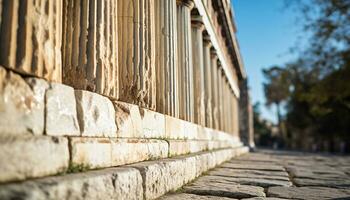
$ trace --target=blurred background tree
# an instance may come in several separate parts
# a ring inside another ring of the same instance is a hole
[[[349,151],[350,131],[350,1],[346,0],[312,0],[308,1],[297,0],[293,1],[286,1],[287,9],[294,9],[301,14],[299,20],[302,24],[305,36],[310,36],[306,47],[296,49],[299,54],[297,59],[279,67],[274,66],[263,70],[266,81],[264,85],[264,90],[267,101],[267,105],[276,104],[278,112],[278,123],[281,130],[282,128],[281,123],[285,125],[287,131],[283,138],[289,147],[302,150]],[[286,103],[285,116],[281,117],[280,110],[281,101]]]

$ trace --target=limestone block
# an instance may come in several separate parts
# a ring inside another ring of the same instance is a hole
[[[194,153],[202,151],[208,150],[208,145],[209,141],[205,141],[187,140],[168,140],[169,146],[169,155],[172,156],[181,155],[190,153]]]
[[[143,134],[145,138],[165,138],[165,115],[152,111],[145,109],[140,109],[141,116],[142,120],[142,124]]]
[[[123,165],[146,160],[164,158],[168,156],[168,146],[167,142],[158,140],[132,139],[121,139],[99,138],[82,138],[74,137],[70,139],[71,151],[71,158],[73,165],[85,166],[89,168],[96,168],[116,166]]]
[[[68,166],[69,158],[68,143],[66,138],[42,136],[8,136],[4,137],[0,137],[0,182],[4,182],[22,180],[29,178],[40,177],[55,174],[64,171]]]
[[[181,156],[176,158],[170,159],[166,159],[158,161],[151,161],[129,165],[139,170],[142,176],[144,183],[143,182],[144,196],[145,199],[155,199],[168,192],[173,191],[179,188],[183,185],[191,181],[197,177],[204,172],[225,161],[233,157],[233,153],[232,149],[228,149],[224,150],[220,150],[211,152],[200,153],[196,155],[191,155]]]
[[[143,134],[142,123],[142,121],[140,111],[138,106],[136,105],[126,103],[117,101],[113,101],[113,103],[115,110],[115,119],[117,127],[117,132],[118,137],[133,138],[141,138]]]
[[[185,136],[184,132],[185,134],[184,123],[185,121],[173,117],[167,116],[165,116],[165,128],[166,138],[177,139],[183,139]]]
[[[46,111],[45,115],[46,117],[46,121],[45,130],[47,135],[79,135],[80,133],[77,115],[76,103],[73,88],[65,85],[56,83],[52,83],[47,91],[46,96]]]
[[[44,130],[45,91],[48,87],[48,84],[44,81],[39,79],[31,78],[26,79],[26,81],[16,74],[6,70],[0,66],[0,135],[8,134],[12,135],[25,134],[27,133],[37,135],[43,134]]]
[[[82,136],[103,136],[116,137],[117,130],[115,122],[115,111],[112,102],[107,98],[98,94],[86,91],[80,90],[76,90],[75,93],[77,108],[78,118]]]
[[[56,200],[60,199],[73,200],[121,199],[134,200],[144,199],[143,198],[142,178],[138,170],[131,168],[112,168],[75,174],[70,174],[62,176],[51,177],[18,183],[8,184],[2,185],[0,188],[0,199],[5,200],[15,199],[38,200]]]
[[[62,0],[52,1],[38,0],[40,1],[18,1],[6,0],[0,2],[0,12],[2,16],[0,27],[0,42],[1,46],[0,57],[0,65],[18,72],[44,78],[50,81],[61,82],[61,73],[62,69],[61,58],[62,24]]]

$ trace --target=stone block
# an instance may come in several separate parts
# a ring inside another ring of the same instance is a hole
[[[169,146],[169,155],[172,156],[181,155],[185,154],[194,153],[202,151],[208,150],[208,147],[209,141],[205,141],[189,140],[168,140]]]
[[[165,128],[166,138],[173,139],[183,139],[185,135],[184,122],[185,121],[169,116],[165,116]]]
[[[0,135],[8,134],[10,135],[27,134],[42,135],[44,131],[45,92],[49,85],[43,80],[32,78],[28,78],[26,81],[16,74],[6,70],[0,66]]]
[[[167,142],[159,140],[135,139],[121,139],[99,138],[82,138],[74,137],[70,138],[71,152],[71,156],[72,164],[79,166],[84,166],[88,168],[98,168],[116,166],[128,164],[146,160],[164,158],[168,156],[168,146]]]
[[[118,137],[133,138],[141,138],[143,134],[142,123],[142,121],[140,111],[138,106],[122,102],[116,101],[113,102],[113,103],[115,110],[115,119],[118,131]]]
[[[117,128],[115,122],[115,111],[112,102],[107,98],[101,95],[92,92],[81,90],[76,90],[75,93],[77,108],[78,118],[82,136],[94,136],[117,137]]]
[[[160,200],[183,200],[187,199],[198,200],[235,200],[235,199],[223,197],[217,196],[206,196],[191,194],[185,193],[182,193],[178,194],[172,194],[161,197]]]
[[[44,178],[20,183],[7,184],[0,186],[0,199],[5,200],[17,199],[36,200],[56,200],[60,199],[73,200],[86,200],[109,199],[119,199],[136,200],[143,199],[142,178],[138,170],[131,168],[111,168],[102,170],[73,174],[64,175],[64,176]]]
[[[225,161],[229,159],[234,155],[232,149],[228,149],[224,150],[220,150],[211,152],[200,153],[193,155],[188,155],[170,159],[166,159],[158,161],[151,161],[129,165],[139,170],[143,178],[144,184],[143,182],[144,196],[145,199],[155,199],[168,192],[173,191],[179,188],[183,185],[186,184],[194,179],[204,172]]]
[[[0,137],[0,182],[4,182],[22,180],[29,178],[40,177],[55,174],[63,171],[68,167],[69,157],[68,142],[66,138],[42,136],[8,136],[4,137]]]
[[[65,135],[79,135],[80,133],[78,121],[77,117],[77,113],[75,97],[73,88],[65,85],[56,83],[52,83],[47,91],[46,96],[46,114],[45,112],[46,120],[46,128],[45,130],[47,135],[54,135],[58,136]]]
[[[165,115],[160,113],[159,113],[149,110],[141,108],[140,111],[142,120],[142,124],[143,134],[145,138],[164,138],[166,137],[165,132]]]

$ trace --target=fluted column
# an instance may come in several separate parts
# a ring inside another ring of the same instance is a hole
[[[219,101],[218,82],[218,67],[217,62],[218,64],[218,58],[216,52],[217,51],[213,48],[212,47],[210,52],[211,54],[211,67],[212,71],[211,75],[212,83],[211,85],[212,89],[211,88],[212,94],[212,99],[213,123],[213,128],[218,129],[219,129],[219,115],[218,117],[219,111]]]
[[[179,117],[179,106],[178,108],[179,101],[177,79],[178,74],[177,69],[177,51],[176,44],[177,34],[176,29],[176,0],[155,0],[155,26],[156,36],[155,34],[156,42],[156,58],[155,62],[157,78],[157,111],[166,114],[176,117]]]
[[[154,0],[118,0],[118,39],[119,43],[118,48],[119,85],[119,99],[126,102],[136,104],[146,108],[155,109],[156,105],[156,83],[155,60],[155,38],[154,15]]]
[[[118,79],[117,56],[117,48],[118,44],[117,39],[117,2],[106,0],[64,0],[64,13],[63,17],[64,23],[63,29],[64,33],[63,42],[63,82],[74,87],[74,88],[88,90],[109,96],[114,98],[118,98]]]
[[[218,63],[217,73],[218,87],[217,86],[218,94],[218,112],[219,130],[223,130],[223,117],[222,119],[223,113],[223,98],[222,83],[222,67],[220,61]]]
[[[212,46],[210,39],[210,36],[205,32],[203,36],[203,50],[204,70],[204,74],[205,82],[204,80],[205,88],[204,97],[205,109],[205,113],[206,117],[205,118],[205,122],[206,126],[212,128],[214,127],[213,118],[213,94],[212,85],[214,84],[212,78],[213,70],[214,72],[213,67],[211,64],[211,60],[210,49]]]
[[[204,75],[204,71],[203,48],[203,35],[204,25],[201,16],[194,14],[192,17],[192,36],[193,68],[194,90],[194,109],[195,123],[205,126],[206,119],[205,106],[204,97],[205,99],[204,90],[205,92]]]
[[[176,0],[177,6],[177,34],[178,56],[178,72],[179,94],[179,114],[180,118],[189,121],[194,122],[193,107],[194,103],[193,98],[193,76],[192,49],[191,26],[191,9],[193,8],[194,4],[192,0]]]
[[[9,68],[23,74],[40,77],[52,81],[61,82],[62,76],[61,50],[62,38],[62,0],[49,1],[45,0],[30,1],[24,0],[0,0],[0,43],[1,47],[0,54],[0,65],[4,67]]]

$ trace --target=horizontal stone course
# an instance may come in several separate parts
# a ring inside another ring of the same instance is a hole
[[[22,180],[29,178],[41,177],[56,174],[65,171],[68,167],[69,159],[68,142],[66,138],[59,137],[39,136],[29,136],[14,136],[0,137],[0,182],[4,182]]]
[[[146,160],[155,159],[166,158],[168,155],[168,146],[167,142],[159,140],[147,139],[126,139],[104,138],[89,138],[74,137],[70,138],[71,154],[71,161],[73,165],[83,166],[89,168],[98,168],[116,166],[123,165]]]
[[[159,161],[153,161],[145,162],[137,164],[129,165],[139,170],[140,170],[142,176],[144,181],[144,195],[145,199],[154,199],[159,197],[167,192],[176,190],[185,184],[197,177],[204,172],[229,159],[244,152],[237,151],[238,147],[237,149],[227,149],[201,153],[185,156],[181,156],[177,158],[171,159],[167,159]]]
[[[105,200],[114,199],[123,199],[138,200],[143,198],[142,178],[138,170],[131,168],[111,168],[102,170],[87,172],[56,177],[51,177],[19,183],[8,184],[0,186],[0,199],[5,200],[19,199],[26,200],[57,200],[61,199],[70,200],[94,200],[101,199]]]

